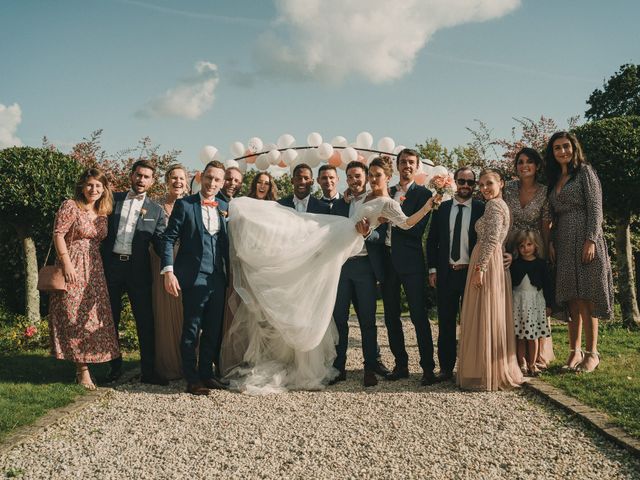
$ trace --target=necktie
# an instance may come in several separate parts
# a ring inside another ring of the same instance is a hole
[[[458,203],[458,211],[455,219],[453,237],[451,252],[451,258],[454,262],[459,260],[460,258],[461,235],[462,217],[464,205]]]
[[[214,207],[214,208],[218,206],[218,202],[213,200],[208,200],[204,199],[201,201],[201,205],[203,206]]]
[[[145,196],[145,194],[144,193],[138,194],[133,193],[135,192],[129,191],[126,198],[128,199],[143,200]]]

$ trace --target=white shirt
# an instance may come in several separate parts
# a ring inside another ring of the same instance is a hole
[[[146,197],[146,193],[140,194],[143,198],[127,198],[131,195],[139,196],[130,190],[124,201],[120,215],[120,219],[113,248],[113,253],[124,255],[132,255],[132,243],[135,232],[135,228],[141,212],[142,206]]]
[[[405,197],[408,190],[414,182],[413,181],[408,183],[404,189],[400,184],[396,185],[396,192],[393,198],[398,203],[402,204],[401,199],[403,197]],[[391,240],[392,226],[388,225],[387,229],[387,233],[385,241],[385,245],[391,247]]]
[[[349,218],[352,218],[355,212],[357,207],[365,201],[367,192],[366,191],[358,197],[353,197],[349,204]],[[349,258],[361,257],[362,256],[367,256],[368,254],[366,247],[364,244],[361,251]]]
[[[305,199],[300,199],[296,196],[294,194],[293,199],[294,206],[296,211],[303,213],[307,212],[308,205],[310,196],[310,193],[309,195],[304,198]]]
[[[469,239],[469,231],[471,216],[472,202],[471,198],[462,203],[453,198],[449,219],[449,264],[457,264],[466,265],[470,262]],[[451,257],[451,251],[453,244],[453,238],[455,226],[455,221],[458,211],[458,205],[463,205],[462,214],[460,246],[460,258],[455,262]],[[436,268],[429,268],[429,273],[436,273]]]

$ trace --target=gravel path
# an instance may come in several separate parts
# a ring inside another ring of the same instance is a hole
[[[640,461],[583,428],[579,423],[543,405],[524,392],[462,393],[451,383],[421,388],[415,340],[409,323],[405,323],[412,373],[411,379],[394,382],[381,381],[379,386],[363,391],[359,330],[352,322],[347,381],[320,392],[295,392],[258,398],[229,392],[215,392],[205,398],[186,395],[180,381],[167,388],[142,386],[137,382],[125,385],[73,416],[68,417],[0,458],[0,475],[15,474],[22,478],[43,478],[156,479],[233,477],[240,478],[519,478],[640,479]],[[378,329],[385,362],[392,366],[383,328]]]

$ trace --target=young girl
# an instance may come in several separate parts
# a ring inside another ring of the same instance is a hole
[[[515,259],[511,266],[511,275],[513,290],[513,312],[515,332],[517,343],[517,357],[523,371],[531,376],[536,376],[541,372],[536,365],[539,349],[539,339],[552,336],[548,317],[551,311],[552,300],[551,279],[545,262],[542,258],[543,254],[541,239],[537,232],[530,230],[525,230],[517,233],[514,238],[513,244],[516,250],[513,255]]]

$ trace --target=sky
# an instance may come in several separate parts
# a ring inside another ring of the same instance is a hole
[[[371,132],[375,143],[385,135],[408,147],[434,137],[449,148],[468,142],[476,120],[484,121],[497,137],[509,137],[516,118],[548,116],[564,127],[569,116],[584,115],[588,95],[626,63],[640,63],[640,2],[631,0],[305,0],[0,0],[0,148],[16,145],[40,146],[44,135],[63,152],[98,129],[103,129],[102,144],[110,154],[135,146],[146,135],[163,151],[180,150],[179,161],[192,168],[200,167],[199,153],[206,144],[219,148],[221,160],[232,158],[230,143],[256,137],[273,144],[282,134],[293,134],[297,145],[306,145],[308,133],[319,132],[326,142],[339,135],[354,143],[359,132]]]

